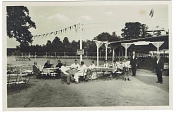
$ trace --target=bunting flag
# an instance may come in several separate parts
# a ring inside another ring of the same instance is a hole
[[[52,32],[48,35],[50,36],[53,32]]]
[[[47,36],[49,33],[46,34],[46,35]]]
[[[46,34],[43,34],[43,38],[45,35]]]
[[[150,17],[151,15],[151,19],[152,18],[154,14],[154,10],[152,8],[149,15]]]
[[[155,27],[155,28],[159,28],[159,25]]]
[[[58,31],[56,31],[55,30],[54,35],[56,35]]]
[[[70,30],[71,31],[73,29],[75,29],[76,34],[77,32],[77,30],[81,28],[80,24],[81,25],[80,23],[76,24],[73,25],[59,30],[48,33],[40,35],[35,35],[33,36],[34,38],[43,37],[41,38],[52,35],[53,33],[55,35],[65,33]],[[84,30],[82,27],[82,32]]]
[[[77,28],[76,30],[77,25],[75,23],[74,28],[75,26],[75,30],[77,33]]]

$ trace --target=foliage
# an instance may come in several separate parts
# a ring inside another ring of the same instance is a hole
[[[30,16],[29,15],[29,11],[27,7],[23,6],[7,6],[7,35],[10,38],[16,38],[16,39],[20,44],[21,46],[22,44],[22,47],[30,45],[28,44],[33,42],[32,37],[33,37],[30,31],[28,30],[33,27],[34,28],[36,28],[36,26],[34,22],[32,21]]]
[[[104,32],[100,34],[93,39],[95,40],[102,41],[106,41],[110,42],[115,41],[119,41],[120,39],[121,38],[117,36],[115,32],[114,31],[112,35],[108,34],[110,33]]]
[[[121,34],[123,38],[125,38],[127,40],[140,38],[144,38],[146,35],[146,30],[149,28],[144,24],[142,24],[138,22],[130,22],[125,24],[125,28],[123,29],[122,30],[123,33]]]

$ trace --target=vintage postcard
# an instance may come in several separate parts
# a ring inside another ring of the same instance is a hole
[[[172,109],[173,98],[172,95],[172,85],[171,51],[171,1],[93,1],[67,2],[3,2],[2,10],[3,24],[3,72],[2,76],[3,82],[3,111],[32,110],[50,110],[103,110],[133,110],[137,109],[144,110],[157,110]]]

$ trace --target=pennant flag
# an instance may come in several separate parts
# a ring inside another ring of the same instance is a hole
[[[70,32],[71,30],[71,25],[70,27]]]
[[[150,17],[151,15],[151,19],[152,18],[154,14],[154,10],[152,8],[149,15]]]
[[[52,32],[48,35],[50,36],[53,32]]]
[[[62,35],[62,31],[61,29],[61,33]]]
[[[155,27],[155,28],[159,28],[159,25]]]
[[[77,32],[76,25],[77,27],[76,23],[74,26],[75,28],[76,33]]]
[[[65,33],[67,29],[68,28],[65,28]]]
[[[53,33],[55,34],[56,35],[58,31],[57,31]]]

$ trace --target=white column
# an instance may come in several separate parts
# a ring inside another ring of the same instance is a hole
[[[106,42],[105,45],[106,48],[105,53],[105,60],[107,60],[107,54],[108,42]]]
[[[113,48],[112,60],[113,62],[115,58],[115,48]]]
[[[121,43],[121,44],[125,49],[125,58],[127,58],[127,51],[128,47],[133,43]]]
[[[80,49],[82,49],[82,26],[80,22]],[[82,55],[80,55],[80,63],[82,60]]]
[[[103,43],[99,41],[95,41],[97,48],[97,66],[99,66],[99,49]]]
[[[97,66],[99,66],[99,47],[97,45]]]
[[[157,52],[159,52],[159,47],[165,42],[162,41],[160,42],[152,42],[153,45],[157,48]]]

